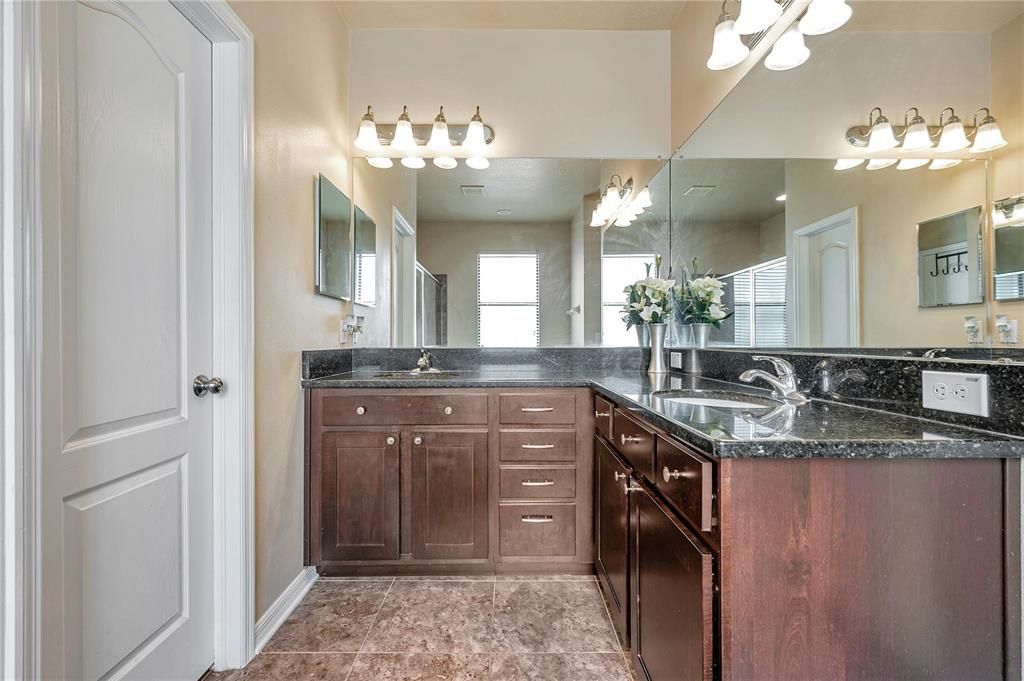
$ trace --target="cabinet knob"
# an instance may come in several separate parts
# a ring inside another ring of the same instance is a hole
[[[607,412],[603,412],[595,410],[594,415],[596,419],[606,418],[610,417],[611,414]]]
[[[413,440],[414,445],[421,445],[423,442],[423,437],[416,435]]]
[[[389,447],[390,446],[394,445],[396,442],[396,438],[393,436],[388,436],[386,439],[386,443]]]
[[[625,446],[629,444],[637,444],[642,442],[642,438],[638,436],[632,436],[624,434],[621,434],[620,439],[621,445]]]
[[[624,494],[628,496],[632,492],[638,491],[642,491],[644,489],[640,486],[632,483],[628,481],[624,486]]]
[[[358,406],[355,411],[357,415],[362,415],[366,413],[366,408],[363,406]]]
[[[445,415],[449,415],[453,414],[453,407],[449,406],[445,406],[443,411]]]
[[[670,482],[677,479],[684,478],[691,478],[696,477],[695,473],[675,470],[670,470],[667,466],[663,467],[662,476],[665,482]]]
[[[617,482],[618,481],[626,479],[628,476],[628,474],[619,472],[617,471],[613,471],[614,480]]]

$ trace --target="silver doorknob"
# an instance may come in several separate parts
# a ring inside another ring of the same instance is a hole
[[[420,436],[415,436],[412,442],[416,445],[421,445],[423,442],[423,438]]]
[[[225,386],[223,380],[217,377],[209,378],[205,375],[201,374],[196,376],[193,382],[193,391],[196,397],[203,397],[208,393],[217,394],[223,391]]]
[[[396,442],[396,438],[393,436],[388,436],[386,439],[386,443],[389,447],[390,446],[394,445]]]

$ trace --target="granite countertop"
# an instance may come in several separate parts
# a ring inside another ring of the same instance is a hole
[[[676,374],[666,376],[655,385],[646,373],[625,371],[560,370],[534,365],[510,365],[504,364],[443,373],[436,377],[389,377],[377,369],[367,368],[302,381],[303,388],[380,388],[589,387],[620,405],[634,410],[655,425],[702,450],[722,458],[766,457],[771,458],[1018,458],[1024,456],[1024,439],[819,399],[798,406],[765,401],[770,391],[739,384]],[[710,407],[676,402],[658,394],[669,389],[695,390],[710,393],[726,391],[761,399],[765,407],[744,409]]]

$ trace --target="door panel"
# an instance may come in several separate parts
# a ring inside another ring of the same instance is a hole
[[[399,558],[400,462],[399,434],[386,432],[329,432],[324,434],[322,448],[322,555],[325,560],[384,560]]]
[[[211,44],[170,3],[43,3],[41,14],[44,95],[43,174],[49,181],[43,196],[42,489],[42,677],[75,679],[124,678],[196,679],[213,661],[212,457],[214,397],[196,398],[189,388],[195,374],[215,375],[212,363]]]
[[[595,507],[596,541],[595,561],[597,572],[608,601],[613,620],[623,640],[628,642],[629,586],[629,497],[625,492],[629,471],[600,437],[595,437]]]
[[[632,570],[634,595],[631,636],[635,668],[647,681],[713,681],[713,588],[712,555],[663,505],[645,490],[632,492],[635,540]]]
[[[488,554],[488,520],[487,431],[433,431],[415,434],[412,447],[412,527],[413,557],[418,558],[486,558]]]

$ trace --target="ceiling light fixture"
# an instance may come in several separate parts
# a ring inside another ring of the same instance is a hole
[[[709,70],[724,70],[735,66],[743,62],[749,55],[749,48],[743,43],[739,34],[736,30],[735,18],[725,10],[725,2],[723,1],[721,13],[715,25],[712,52],[706,63]]]
[[[735,27],[737,32],[742,35],[747,35],[759,33],[771,27],[782,16],[782,7],[774,0],[741,0],[739,16],[737,17]]]
[[[840,28],[848,21],[852,14],[852,10],[845,0],[812,0],[805,14],[798,23],[802,34],[815,36],[825,34]]]
[[[843,171],[857,167],[863,164],[866,159],[860,158],[841,158],[837,160],[833,169],[837,171]]]
[[[803,35],[797,25],[793,25],[777,40],[764,63],[767,68],[774,71],[782,71],[795,68],[806,62],[810,55],[810,51],[805,44]]]
[[[987,107],[983,107],[974,114],[974,143],[970,150],[973,153],[985,153],[1005,147],[1008,143],[1003,136],[999,126]],[[979,126],[977,120],[978,115],[981,111],[985,111],[985,117]]]
[[[394,149],[399,152],[408,153],[416,149],[417,145],[413,132],[411,121],[408,115],[408,111],[407,106],[403,106],[403,111],[397,121],[393,138],[390,145]]]
[[[443,106],[430,124],[416,124],[410,118],[407,106],[403,106],[402,112],[395,124],[376,124],[372,107],[368,107],[360,122],[358,134],[353,143],[355,147],[365,152],[370,165],[377,168],[394,167],[391,159],[401,157],[404,167],[418,169],[426,166],[425,159],[432,159],[435,167],[443,169],[452,169],[458,166],[458,158],[467,157],[466,164],[471,168],[484,169],[490,166],[485,156],[495,137],[494,128],[484,123],[478,108],[468,124],[448,124]]]
[[[353,144],[360,150],[371,152],[376,152],[381,150],[382,146],[379,139],[374,118],[372,111],[372,107],[368,106],[367,111],[361,119],[358,134]]]

